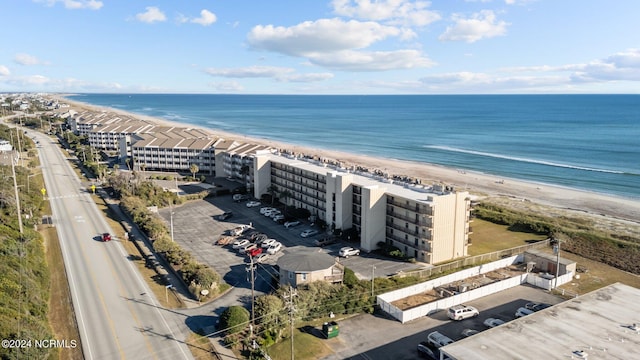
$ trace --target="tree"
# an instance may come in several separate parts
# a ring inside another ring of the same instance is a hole
[[[287,206],[288,200],[293,194],[289,191],[285,189],[281,192],[280,192],[279,196],[281,200],[282,203],[284,203],[284,213],[287,214]]]
[[[273,330],[283,326],[286,322],[287,313],[283,311],[284,307],[283,301],[280,297],[273,295],[265,295],[256,298],[255,305],[255,310],[256,322],[266,328]]]
[[[250,315],[248,310],[243,307],[239,306],[231,306],[226,309],[220,316],[220,324],[221,328],[225,330],[229,334],[235,334],[240,332],[244,330],[249,323]]]
[[[271,203],[273,206],[275,199],[275,198],[278,192],[278,188],[275,184],[271,184],[268,188],[267,191],[270,195],[271,197]]]
[[[191,164],[190,167],[190,171],[192,175],[193,178],[195,178],[195,174],[199,172],[199,167],[195,164]]]

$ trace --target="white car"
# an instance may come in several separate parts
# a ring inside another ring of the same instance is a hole
[[[272,207],[264,207],[260,209],[260,213],[264,215],[266,212],[271,211],[276,209]]]
[[[277,242],[275,239],[266,239],[261,242],[261,247],[264,248],[269,248],[269,247]]]
[[[255,257],[253,261],[256,263],[262,263],[268,259],[269,255],[270,254],[264,253],[262,253]]]
[[[288,221],[290,222],[285,222],[284,225],[286,228],[294,227],[300,224],[300,221]]]
[[[249,240],[245,239],[241,239],[234,242],[232,246],[233,249],[238,249],[247,245],[251,243]]]
[[[350,256],[356,256],[360,254],[360,250],[352,247],[344,247],[339,250],[339,256],[342,257],[348,258]]]
[[[249,252],[253,249],[259,248],[258,247],[257,245],[250,242],[249,243],[242,247],[241,247],[238,249],[241,254],[244,254]]]
[[[273,221],[278,222],[276,221],[282,220],[286,217],[285,216],[281,214],[277,214],[277,215],[272,217]]]
[[[246,203],[246,207],[248,207],[248,208],[261,206],[261,203],[258,201],[250,201]]]
[[[308,229],[301,232],[300,236],[304,238],[310,237],[315,235],[319,233],[318,230],[310,229]]]
[[[488,318],[482,323],[489,328],[493,328],[503,324],[505,323],[503,320],[495,318]]]
[[[267,250],[267,254],[271,254],[271,255],[275,254],[281,250],[282,248],[282,244],[279,242],[275,242],[275,243],[268,247]]]

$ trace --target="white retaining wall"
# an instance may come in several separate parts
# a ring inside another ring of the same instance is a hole
[[[571,281],[573,277],[572,272],[558,277],[557,286],[554,279],[549,280],[541,277],[534,273],[528,273],[503,280],[452,296],[441,299],[404,311],[391,304],[394,301],[425,292],[441,285],[448,284],[468,278],[493,271],[523,261],[523,255],[521,254],[458,272],[422,283],[377,296],[377,305],[391,316],[403,323],[428,315],[434,312],[467,302],[526,283],[548,290]]]

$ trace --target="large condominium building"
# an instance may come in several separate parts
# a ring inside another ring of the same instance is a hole
[[[314,216],[325,221],[331,230],[355,230],[359,237],[360,247],[366,251],[375,250],[380,242],[398,247],[405,255],[427,263],[438,263],[467,255],[469,228],[470,202],[468,193],[439,185],[425,186],[395,181],[367,173],[329,167],[325,164],[272,154],[255,154],[254,159],[254,196],[258,197],[269,192],[272,186],[276,187],[281,201],[293,206],[306,209]]]
[[[132,135],[121,140],[121,148],[120,153],[124,153],[130,147],[129,159],[135,169],[142,168],[146,170],[189,172],[192,165],[196,165],[200,171],[212,175],[216,175],[216,160],[217,152],[222,153],[235,143],[211,136],[209,133],[199,129],[179,128],[155,127],[152,132]]]
[[[255,155],[270,152],[270,147],[266,145],[261,145],[249,143],[243,143],[229,149],[222,154],[222,169],[218,168],[217,174],[223,174],[227,177],[241,181],[249,191],[253,191],[255,179],[254,178],[254,159]]]

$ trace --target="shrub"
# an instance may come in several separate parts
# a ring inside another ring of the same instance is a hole
[[[239,333],[245,329],[249,322],[250,316],[248,310],[240,306],[231,306],[226,309],[220,316],[220,327],[226,331],[226,333],[230,335]]]

